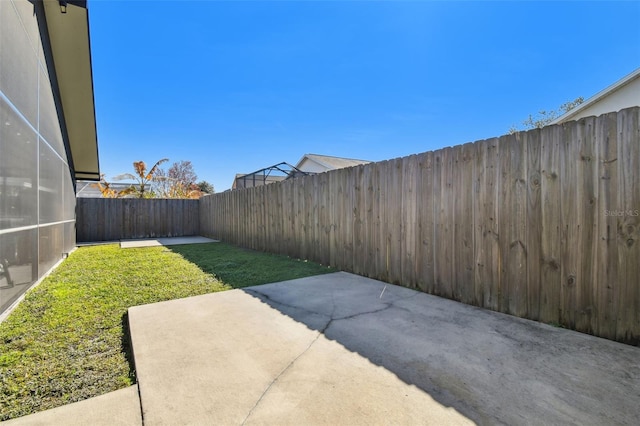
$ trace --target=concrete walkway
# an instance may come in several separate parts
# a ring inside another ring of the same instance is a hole
[[[140,403],[137,384],[127,388],[112,392],[104,395],[19,418],[0,423],[4,426],[49,426],[53,425],[76,426],[142,426]]]
[[[79,247],[113,244],[120,244],[120,248],[135,248],[161,246],[179,245],[186,244],[195,244],[219,242],[220,241],[200,236],[185,236],[183,237],[165,237],[153,238],[131,239],[127,239],[108,241],[84,242],[80,242],[76,244]]]
[[[640,349],[578,333],[476,308],[343,272],[130,308],[129,316],[142,416],[120,424],[115,417],[99,411],[94,419],[119,424],[167,425],[194,424],[361,425],[378,424],[575,424],[588,425],[621,424],[636,425],[640,414]],[[27,420],[47,412],[17,420],[15,424],[34,424]],[[138,401],[132,390],[129,397]]]
[[[172,237],[152,238],[142,239],[120,240],[120,248],[138,248],[142,247],[165,246],[187,244],[195,244],[219,242],[220,241],[200,236],[188,236],[184,237]]]

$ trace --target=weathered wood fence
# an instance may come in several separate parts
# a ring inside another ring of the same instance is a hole
[[[366,276],[414,288],[470,304],[638,345],[640,334],[640,107],[619,112],[406,157],[252,188],[212,195],[200,200],[200,233],[242,246],[309,259]]]
[[[199,205],[198,200],[186,199],[140,199],[78,198],[76,212],[76,238],[78,242],[111,241],[122,239],[199,235]]]

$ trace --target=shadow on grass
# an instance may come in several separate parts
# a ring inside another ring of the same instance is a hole
[[[237,288],[277,282],[334,272],[332,268],[304,260],[291,258],[283,255],[278,255],[241,248],[223,243],[203,243],[205,244],[175,245],[166,248],[180,255],[185,259],[195,264],[203,271],[214,276],[219,280],[233,288]]]

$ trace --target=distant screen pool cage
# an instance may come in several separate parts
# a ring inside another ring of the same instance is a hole
[[[275,165],[255,171],[251,173],[236,177],[236,182],[235,189],[249,188],[264,185],[275,182],[286,180],[292,178],[314,174],[315,173],[305,172],[298,169],[294,166],[286,162],[282,162]]]

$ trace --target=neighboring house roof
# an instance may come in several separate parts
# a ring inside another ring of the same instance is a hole
[[[55,0],[47,0],[43,2],[51,47],[52,57],[63,114],[72,162],[76,179],[100,180],[92,71],[90,48],[88,13],[86,7],[86,0],[73,0],[62,2]],[[66,6],[63,13],[62,3]]]
[[[640,67],[638,69],[588,99],[583,103],[554,120],[551,124],[557,124],[575,120],[590,116],[597,116],[611,112],[616,112],[622,109],[636,106],[640,106]]]
[[[370,163],[370,161],[322,155],[314,154],[305,154],[299,161],[296,166],[299,170],[307,172],[319,173],[331,170],[340,169]]]
[[[76,198],[102,198],[102,194],[95,181],[81,180],[76,182]],[[129,188],[132,186],[138,187],[138,184],[134,183],[110,183],[109,187],[114,190],[119,191]],[[147,184],[145,186],[145,190],[151,190],[151,185]]]
[[[95,185],[97,184],[93,181],[76,181],[76,198],[101,198],[102,195],[99,189]]]

